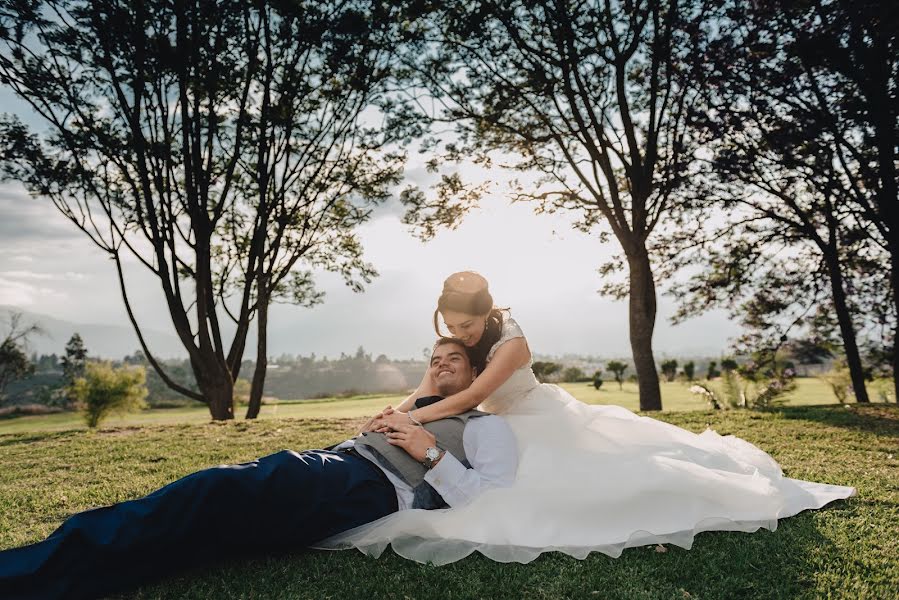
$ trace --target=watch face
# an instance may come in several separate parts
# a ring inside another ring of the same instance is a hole
[[[431,447],[426,450],[426,455],[425,455],[428,460],[433,461],[440,457],[440,452],[438,448]]]

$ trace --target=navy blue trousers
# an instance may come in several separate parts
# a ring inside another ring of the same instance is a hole
[[[87,599],[129,589],[188,568],[230,558],[301,549],[329,536],[397,511],[396,490],[373,463],[354,454],[316,450],[302,452],[284,451],[247,463],[214,467],[188,475],[140,499],[82,512],[69,518],[45,540],[31,545],[0,552],[0,597],[4,599]]]

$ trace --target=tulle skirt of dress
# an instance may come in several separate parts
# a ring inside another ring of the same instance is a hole
[[[697,532],[715,530],[752,532],[760,528],[776,530],[777,520],[856,494],[854,488],[801,481],[784,477],[778,464],[762,450],[743,440],[708,430],[700,435],[647,417],[641,417],[621,407],[583,404],[559,387],[543,383],[510,401],[481,406],[506,418],[518,439],[520,460],[516,482],[512,487],[488,490],[466,506],[442,510],[405,510],[322,541],[316,547],[328,549],[356,548],[377,557],[391,544],[397,554],[415,561],[440,565],[457,561],[476,551],[496,561],[528,563],[544,552],[559,551],[580,559],[595,551],[617,558],[625,548],[649,544],[672,544],[689,549]]]

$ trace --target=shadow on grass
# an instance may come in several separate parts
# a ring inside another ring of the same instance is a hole
[[[82,431],[76,430],[62,430],[58,431],[20,432],[0,434],[0,447],[51,441],[69,438],[75,434],[82,433]]]
[[[821,567],[843,559],[839,548],[817,529],[813,514],[805,514],[783,521],[777,532],[762,530],[754,533],[714,532],[699,534],[690,552],[673,546],[660,553],[652,546],[629,549],[617,560],[595,552],[582,561],[557,553],[546,553],[530,564],[496,563],[478,554],[449,565],[436,567],[405,560],[388,550],[377,561],[353,551],[333,552],[307,552],[285,557],[270,557],[241,562],[235,561],[211,569],[197,570],[167,582],[141,590],[125,598],[339,598],[343,600],[379,598],[413,599],[522,598],[594,598],[630,600],[708,598],[792,598],[817,596],[814,585]]]
[[[893,404],[873,404],[867,405],[853,404],[839,405],[780,407],[771,411],[783,415],[785,419],[811,421],[831,426],[851,429],[880,436],[899,437],[899,405]]]

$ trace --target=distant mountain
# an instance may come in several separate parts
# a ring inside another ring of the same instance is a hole
[[[0,320],[5,322],[11,311],[21,312],[28,323],[37,323],[44,331],[45,335],[34,335],[30,337],[28,352],[63,355],[66,343],[76,331],[82,338],[90,356],[111,359],[125,357],[141,347],[133,328],[115,325],[76,323],[29,311],[13,306],[0,306]],[[160,358],[181,358],[187,355],[176,335],[154,330],[144,329],[142,333],[154,355]],[[0,335],[5,335],[6,331],[0,331]]]

